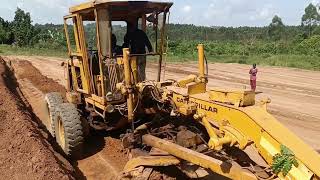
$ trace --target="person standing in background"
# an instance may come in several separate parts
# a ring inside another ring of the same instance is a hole
[[[256,90],[256,78],[258,71],[257,67],[256,69],[256,64],[253,64],[253,65],[249,72],[250,76],[250,80],[251,90],[254,91]]]

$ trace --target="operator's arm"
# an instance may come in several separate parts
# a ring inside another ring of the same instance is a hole
[[[124,38],[124,42],[122,46],[122,48],[129,48],[129,37],[128,33],[126,34],[125,34]]]

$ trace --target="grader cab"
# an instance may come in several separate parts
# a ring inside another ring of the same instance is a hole
[[[146,175],[151,173],[150,168],[162,166],[176,166],[189,177],[203,177],[213,174],[233,179],[319,179],[320,173],[320,156],[267,112],[267,101],[255,102],[255,92],[244,90],[213,88],[206,87],[208,82],[204,51],[204,45],[198,44],[198,57],[199,71],[183,79],[177,80],[160,80],[161,74],[162,61],[166,51],[166,23],[170,8],[173,4],[168,2],[96,0],[70,8],[70,14],[64,17],[67,41],[70,59],[65,62],[66,87],[67,91],[66,95],[68,103],[64,103],[60,94],[52,93],[46,95],[51,122],[48,129],[55,138],[67,156],[72,156],[80,152],[89,127],[98,130],[116,130],[120,128],[129,128],[128,133],[122,135],[123,146],[130,150],[137,149],[141,152],[130,160],[125,167],[124,172],[118,177],[122,179],[129,178],[133,179],[138,174]],[[122,46],[120,51],[115,50],[115,36],[119,39],[126,37],[117,30],[117,25],[125,25],[135,23],[138,28],[148,34],[153,47],[153,52],[138,54],[131,53],[132,47],[126,47]],[[158,57],[158,71],[156,80],[139,78],[138,63],[139,56],[146,56],[150,58]],[[86,26],[94,26],[96,31],[94,38],[88,38]],[[139,167],[146,167],[141,171],[133,173]]]

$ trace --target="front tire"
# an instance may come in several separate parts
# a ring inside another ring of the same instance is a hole
[[[70,103],[64,103],[59,106],[58,110],[58,114],[55,125],[56,136],[56,140],[66,155],[70,157],[79,157],[81,154],[82,147],[84,142],[84,134],[82,125],[81,121],[81,117],[75,105]]]
[[[48,113],[48,120],[46,123],[47,130],[49,131],[53,138],[54,136],[55,138],[55,121],[57,117],[58,112],[57,111],[58,106],[63,103],[63,99],[60,93],[54,92],[53,92],[45,95],[45,99],[47,107]]]

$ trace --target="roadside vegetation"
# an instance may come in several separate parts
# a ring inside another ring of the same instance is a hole
[[[181,24],[168,24],[168,55],[167,60],[176,62],[195,61],[197,58],[197,51],[196,47],[198,43],[204,43],[206,50],[206,56],[209,62],[233,63],[248,64],[256,63],[262,65],[281,66],[316,70],[320,70],[320,16],[318,12],[319,7],[310,3],[305,9],[305,13],[301,18],[301,26],[287,26],[279,16],[275,15],[270,24],[264,27],[205,27]],[[38,24],[32,25],[30,14],[18,8],[15,13],[15,19],[11,22],[5,21],[0,17],[0,44],[0,54],[9,55],[37,55],[67,57],[67,53],[66,42],[63,30],[63,25],[46,24],[42,25]],[[88,45],[94,47],[95,41],[95,28],[94,24],[86,24],[85,29]],[[118,44],[121,45],[122,38],[126,31],[125,27],[118,25],[114,25],[113,30],[118,38]],[[154,39],[155,36],[151,30],[147,32],[150,39]],[[72,30],[70,25],[70,35]],[[74,41],[71,35],[71,41]]]
[[[60,57],[67,57],[67,50],[63,48],[56,49],[44,48],[26,47],[21,47],[3,44],[1,45],[0,46],[0,55],[12,55],[31,56],[41,56]]]

